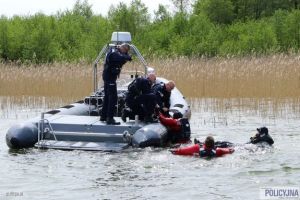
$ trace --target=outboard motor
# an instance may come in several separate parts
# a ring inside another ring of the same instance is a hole
[[[156,124],[153,124],[147,125],[136,131],[132,138],[132,146],[135,147],[143,148],[151,146],[157,147],[161,147],[164,146],[165,143],[167,138],[167,128],[159,123]]]
[[[270,145],[271,145],[275,142],[274,141],[271,136],[270,136],[268,132],[268,128],[264,127],[260,127],[262,128],[257,128],[258,133],[255,136],[250,138],[250,143],[255,144],[262,142],[265,142],[269,144]]]

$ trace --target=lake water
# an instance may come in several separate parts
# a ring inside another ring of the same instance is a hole
[[[234,154],[215,159],[208,160],[195,157],[185,157],[172,155],[167,149],[154,149],[150,148],[133,150],[129,149],[121,153],[110,153],[77,151],[39,150],[34,148],[16,151],[9,150],[5,142],[5,135],[8,128],[14,124],[36,116],[42,111],[60,106],[62,102],[58,99],[29,97],[24,96],[16,98],[6,97],[0,98],[0,184],[0,199],[113,199],[259,199],[259,192],[261,187],[300,187],[300,114],[297,106],[288,103],[274,106],[273,100],[256,100],[246,99],[242,100],[234,99],[189,99],[192,109],[191,127],[193,132],[192,137],[204,140],[206,136],[210,134],[214,136],[216,140],[226,140],[236,143],[246,143],[255,132],[257,127],[267,126],[275,142],[273,148],[261,148],[251,145],[237,147]]]

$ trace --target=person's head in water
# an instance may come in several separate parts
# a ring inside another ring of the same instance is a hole
[[[208,149],[213,149],[215,145],[214,138],[212,136],[208,136],[205,140],[205,147]]]
[[[127,54],[128,53],[130,49],[130,45],[128,43],[124,43],[119,46],[119,51],[122,53]]]
[[[268,128],[264,127],[260,127],[262,128],[257,128],[257,132],[254,137],[251,137],[250,139],[250,143],[255,144],[263,142],[269,143],[267,144],[271,145],[275,142],[274,141],[270,135],[269,134]]]

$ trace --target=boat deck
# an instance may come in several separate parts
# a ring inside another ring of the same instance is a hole
[[[46,116],[44,124],[40,124],[43,128],[44,132],[40,140],[35,146],[42,148],[67,149],[95,150],[110,151],[115,151],[120,150],[124,148],[128,145],[128,141],[124,138],[124,134],[133,134],[139,129],[145,125],[145,123],[141,122],[130,121],[125,123],[119,117],[115,117],[116,121],[120,122],[120,125],[108,125],[104,122],[99,121],[99,117],[93,116],[86,116],[64,115],[54,115],[50,116]]]

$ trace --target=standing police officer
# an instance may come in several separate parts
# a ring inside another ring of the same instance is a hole
[[[128,50],[129,52],[130,48],[129,44],[125,43],[119,47],[115,49],[111,49],[110,52],[107,53],[105,61],[103,73],[102,75],[104,83],[104,95],[105,93],[104,99],[101,117],[100,116],[100,121],[105,121],[106,119],[106,123],[112,125],[120,125],[120,122],[116,122],[113,117],[116,104],[117,104],[117,88],[116,81],[118,77],[120,74],[122,67],[127,61],[131,61],[132,59],[130,55],[128,55]]]

